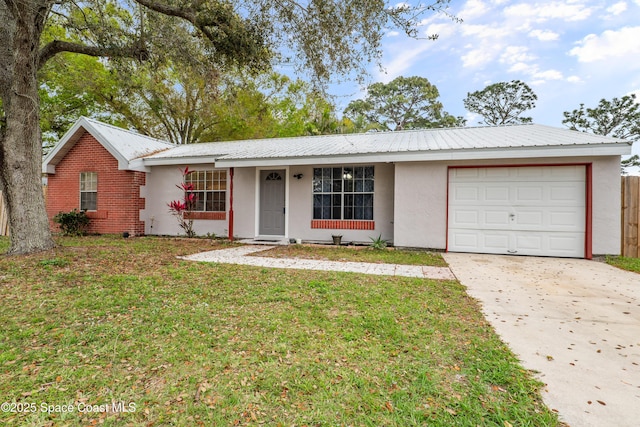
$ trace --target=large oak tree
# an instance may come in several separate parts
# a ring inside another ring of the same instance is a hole
[[[40,109],[38,71],[47,61],[64,52],[107,57],[130,57],[145,61],[153,51],[155,40],[146,36],[144,22],[149,15],[160,14],[182,20],[192,29],[193,36],[207,38],[211,56],[215,55],[219,61],[253,69],[263,68],[272,60],[289,61],[306,70],[320,82],[327,82],[332,75],[362,74],[368,62],[381,57],[381,39],[388,28],[399,28],[414,36],[422,13],[442,10],[450,0],[436,0],[433,4],[411,7],[404,4],[393,6],[382,0],[238,0],[92,0],[82,1],[60,0],[0,0],[0,102],[0,183],[8,209],[11,235],[9,254],[21,254],[50,249],[54,246],[49,227],[41,187],[41,132],[39,126]],[[43,32],[50,22],[65,28],[65,33],[50,40],[42,40]]]

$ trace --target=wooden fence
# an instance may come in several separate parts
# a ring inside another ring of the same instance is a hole
[[[4,199],[1,189],[0,191],[0,236],[7,236],[9,233],[8,221],[8,217],[7,212],[4,205]]]
[[[621,255],[628,257],[640,258],[639,222],[640,224],[640,176],[623,176],[621,190],[622,201],[621,218]]]

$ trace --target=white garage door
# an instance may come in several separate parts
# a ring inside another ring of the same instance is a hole
[[[567,257],[585,257],[585,224],[586,220],[585,201],[585,166],[538,166],[530,167],[454,168],[449,169],[448,247],[449,251]]]

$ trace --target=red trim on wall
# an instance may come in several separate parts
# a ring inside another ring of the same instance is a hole
[[[375,221],[363,220],[311,220],[311,229],[339,229],[362,230],[375,230]]]
[[[196,212],[193,211],[189,212],[184,212],[184,219],[201,220],[226,220],[226,212]]]
[[[449,235],[448,230],[449,226],[448,222],[449,198],[449,183],[450,169],[479,168],[499,168],[522,167],[542,167],[549,166],[553,167],[572,166],[585,166],[585,189],[586,193],[585,208],[585,243],[584,258],[588,259],[592,259],[592,240],[593,232],[592,228],[593,206],[592,166],[592,163],[576,162],[568,162],[566,163],[538,163],[516,164],[484,165],[464,165],[448,166],[447,168],[446,225],[446,250],[448,253],[448,243]]]
[[[592,233],[593,211],[593,197],[592,174],[592,164],[590,163],[585,165],[586,167],[585,185],[586,197],[586,204],[585,208],[586,212],[585,233],[585,259],[593,259],[592,248]]]
[[[446,213],[445,243],[445,253],[448,252],[448,248],[449,236],[448,232],[449,226],[449,199],[450,177],[450,172],[451,166],[448,166],[447,169],[446,186],[447,184],[446,191],[446,210],[445,215]]]
[[[234,195],[234,180],[233,182],[234,174],[234,169],[232,166],[229,170],[230,186],[230,203],[228,227],[228,237],[229,241],[233,241],[234,231],[234,211],[233,207]]]
[[[515,164],[483,165],[478,166],[470,165],[460,165],[448,166],[448,169],[454,169],[477,168],[494,168],[517,167],[526,167],[561,166],[586,166],[592,163],[578,162],[568,162],[566,163],[527,163],[521,164],[513,163]]]

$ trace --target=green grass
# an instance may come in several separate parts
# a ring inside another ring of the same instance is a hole
[[[0,257],[0,325],[0,394],[5,402],[36,403],[38,411],[30,413],[0,412],[0,424],[8,426],[164,425],[187,426],[303,426],[558,426],[557,416],[543,405],[537,391],[541,385],[524,370],[482,317],[477,304],[457,282],[326,272],[294,271],[180,261],[175,256],[211,249],[222,244],[199,240],[147,238],[82,237],[62,239],[56,251],[23,257]],[[135,413],[77,413],[78,405],[102,405],[113,402],[135,403]],[[72,414],[41,412],[41,405],[75,405]]]
[[[376,249],[366,246],[340,246],[318,245],[290,245],[286,246],[278,246],[272,249],[251,254],[257,256],[263,256],[281,258],[299,258],[334,261],[342,261],[412,265],[420,265],[446,267],[447,264],[439,253],[417,250],[399,250],[394,248]]]
[[[640,273],[640,258],[630,258],[626,257],[617,256],[613,257],[607,257],[606,262],[609,264],[622,269],[638,273]]]

